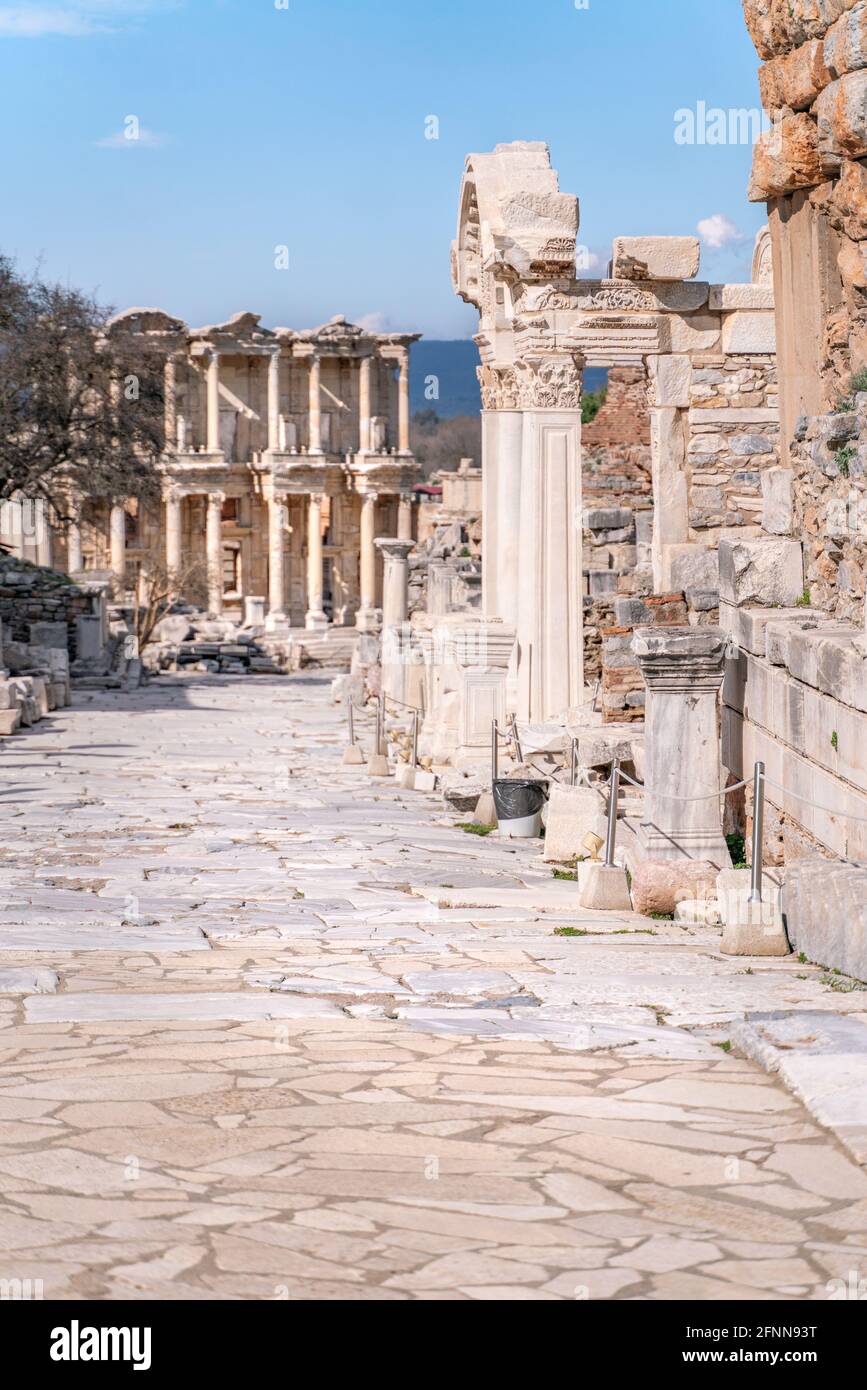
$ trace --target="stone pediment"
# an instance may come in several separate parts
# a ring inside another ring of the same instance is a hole
[[[186,335],[188,331],[187,326],[183,321],[170,315],[159,308],[133,307],[114,316],[107,324],[108,331],[123,331],[131,333],[171,335],[175,336]]]
[[[225,322],[196,329],[190,331],[190,338],[209,341],[217,345],[238,345],[239,347],[261,345],[274,340],[274,335],[272,331],[261,326],[261,315],[247,311],[235,314]]]

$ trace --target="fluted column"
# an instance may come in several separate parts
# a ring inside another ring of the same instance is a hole
[[[84,569],[81,528],[79,522],[70,522],[67,529],[67,572],[72,575]]]
[[[328,626],[328,620],[323,608],[323,565],[322,518],[323,498],[321,494],[311,494],[309,498],[308,511],[308,610],[306,614],[305,626],[309,630],[319,630]]]
[[[410,376],[409,353],[405,350],[400,358],[399,379],[399,407],[398,414],[399,436],[399,453],[405,454],[410,452]]]
[[[356,618],[356,627],[369,632],[379,626],[379,615],[376,608],[376,555],[375,538],[377,493],[371,492],[363,495],[362,503],[360,533],[360,571],[361,605]]]
[[[206,548],[207,560],[208,604],[210,612],[217,616],[221,616],[223,605],[222,509],[225,495],[221,492],[210,492],[207,497]]]
[[[168,356],[165,362],[164,369],[164,428],[165,446],[166,452],[176,447],[178,434],[177,417],[177,366],[176,359],[172,356]]]
[[[124,507],[119,505],[114,505],[110,512],[110,567],[115,578],[120,584],[125,580],[126,560],[125,552],[126,546],[126,515]]]
[[[180,576],[182,565],[182,500],[181,495],[172,490],[165,497],[166,517],[165,521],[166,533],[166,564],[169,576],[174,580]]]
[[[281,498],[271,497],[268,502],[269,512],[269,603],[268,626],[286,622],[285,603],[285,572],[284,549],[285,505]]]
[[[270,354],[268,361],[267,397],[268,425],[268,449],[273,452],[281,448],[280,436],[280,353],[277,349]]]
[[[321,385],[321,363],[318,356],[314,356],[309,359],[309,441],[308,452],[318,454],[322,452],[321,441],[321,403],[320,399]]]
[[[399,499],[398,518],[398,539],[403,540],[413,540],[413,500],[411,494],[401,494]]]
[[[219,385],[219,354],[213,350],[207,360],[206,377],[207,390],[206,397],[207,431],[207,452],[212,453],[220,452]]]
[[[359,398],[359,447],[361,452],[368,452],[371,447],[371,387],[373,358],[369,356],[361,358],[360,367]]]

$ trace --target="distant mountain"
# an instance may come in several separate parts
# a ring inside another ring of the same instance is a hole
[[[440,418],[452,418],[459,415],[477,415],[481,407],[476,370],[479,364],[478,350],[471,340],[422,340],[412,348],[411,407],[413,414],[425,410],[434,410]],[[607,370],[603,368],[588,368],[584,374],[585,392],[598,390],[607,383]]]

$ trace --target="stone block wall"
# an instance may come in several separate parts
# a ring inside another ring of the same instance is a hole
[[[805,590],[812,607],[837,620],[858,625],[862,622],[867,564],[867,393],[860,393],[855,400],[855,408],[800,421],[790,451],[790,470],[780,471],[774,494],[766,499],[767,520],[777,534],[796,535],[804,546]]]
[[[14,642],[29,643],[31,625],[39,623],[64,623],[68,630],[68,651],[71,660],[76,656],[76,619],[92,612],[92,597],[75,585],[64,575],[0,553],[0,623],[7,638]]]
[[[768,201],[773,242],[781,359],[792,373],[791,409],[783,414],[786,437],[791,437],[797,413],[818,414],[829,406],[850,375],[867,366],[867,22],[865,0],[743,0],[746,23],[761,59],[760,84],[763,106],[774,124],[756,146],[750,195],[754,201]]]
[[[585,506],[605,508],[645,506],[649,504],[652,489],[650,424],[647,375],[643,368],[613,368],[609,371],[606,400],[594,419],[582,427],[582,481]]]
[[[645,683],[633,651],[633,638],[636,627],[653,627],[682,626],[688,623],[688,610],[683,594],[669,594],[655,596],[617,598],[614,605],[617,626],[602,631],[602,689],[601,706],[605,723],[633,722],[644,718],[646,698]]]
[[[762,474],[779,463],[779,432],[776,357],[772,354],[703,357],[694,366],[690,391],[688,462],[689,472],[689,526],[692,540],[716,541],[722,528],[760,526],[762,509]]]

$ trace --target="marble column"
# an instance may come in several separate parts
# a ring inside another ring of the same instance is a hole
[[[166,515],[165,523],[166,531],[166,563],[169,576],[174,579],[180,576],[182,568],[182,496],[173,490],[167,494],[165,499]]]
[[[280,450],[281,446],[280,401],[280,369],[281,361],[279,349],[271,352],[268,359],[267,389],[268,448],[271,452]]]
[[[410,370],[408,350],[404,350],[399,361],[399,392],[398,415],[399,450],[402,455],[410,452]]]
[[[67,573],[71,575],[78,573],[84,569],[81,528],[79,522],[70,522],[67,529]]]
[[[720,629],[684,627],[658,628],[636,628],[633,649],[647,687],[645,730],[646,755],[644,816],[638,832],[639,844],[647,858],[670,860],[694,859],[728,868],[730,860],[722,830],[720,790],[721,770],[718,725],[718,698],[723,679],[727,638]]]
[[[408,557],[414,546],[413,540],[380,538],[375,541],[375,546],[382,552],[384,559],[383,600],[382,617],[383,628],[396,627],[406,622],[408,615],[409,568]]]
[[[111,570],[117,582],[121,585],[125,579],[126,565],[126,513],[124,507],[119,505],[113,505],[110,512],[110,564]]]
[[[323,495],[314,493],[310,495],[308,506],[308,564],[307,568],[308,608],[305,621],[306,630],[322,630],[328,626],[328,620],[323,608],[323,560],[322,525]]]
[[[494,563],[496,567],[496,592],[498,604],[497,615],[510,625],[517,625],[520,585],[521,539],[521,493],[523,442],[523,416],[517,411],[503,411],[498,413],[498,453],[496,463],[496,511]]]
[[[322,453],[321,436],[321,363],[318,356],[314,356],[309,359],[309,435],[308,453],[317,454]]]
[[[269,612],[267,622],[268,627],[285,624],[286,620],[285,603],[285,581],[284,536],[286,521],[286,509],[284,501],[276,496],[268,500],[269,514]]]
[[[206,376],[207,452],[212,453],[220,453],[220,416],[219,403],[220,399],[219,380],[219,353],[212,350],[207,360]]]
[[[176,448],[178,436],[177,407],[177,362],[175,357],[170,356],[166,358],[164,366],[164,427],[165,451]]]
[[[209,611],[216,616],[221,616],[223,607],[222,507],[225,499],[223,492],[210,492],[207,497],[206,545],[207,565],[208,601]]]
[[[380,617],[376,607],[376,556],[375,535],[377,494],[373,492],[363,494],[362,501],[360,533],[360,577],[361,599],[360,607],[356,617],[356,626],[363,631],[371,631],[379,627]]]
[[[402,540],[413,540],[413,499],[411,494],[402,494],[400,496],[398,511],[398,538]]]
[[[362,453],[368,452],[372,447],[371,428],[372,377],[373,358],[365,355],[360,362],[359,387],[359,448]]]

